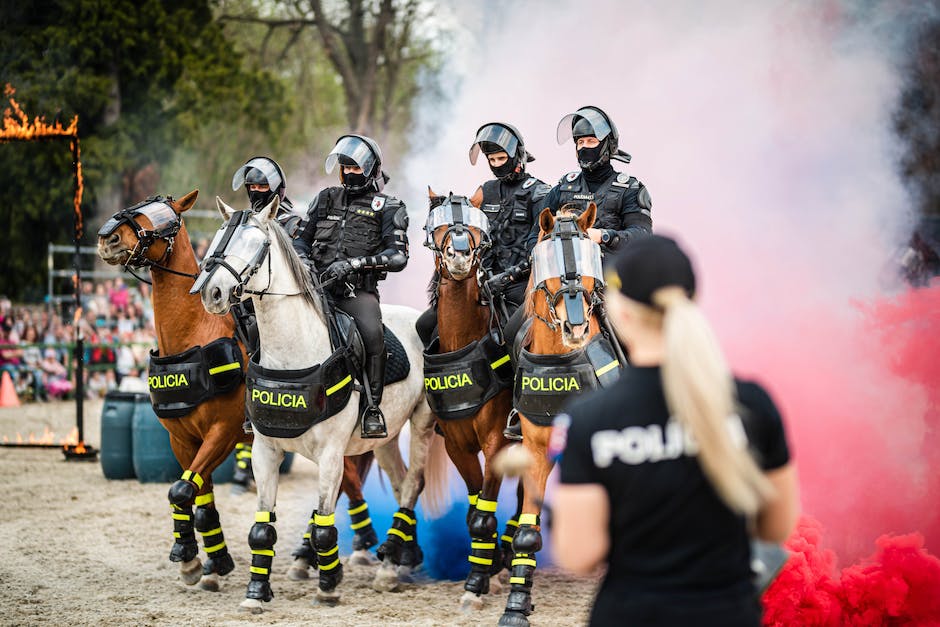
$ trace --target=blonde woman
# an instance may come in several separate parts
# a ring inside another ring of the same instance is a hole
[[[752,580],[749,538],[781,542],[792,532],[798,512],[797,484],[781,418],[772,400],[759,384],[733,379],[708,323],[694,302],[695,278],[689,259],[671,238],[652,236],[633,242],[615,260],[608,277],[607,308],[615,330],[627,349],[632,363],[615,386],[576,401],[556,424],[555,441],[567,440],[561,459],[561,484],[555,494],[553,540],[558,564],[580,574],[606,563],[607,572],[591,613],[591,625],[760,625],[760,610]]]

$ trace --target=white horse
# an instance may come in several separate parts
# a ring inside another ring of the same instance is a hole
[[[336,587],[342,577],[342,565],[338,560],[334,511],[343,470],[343,456],[374,450],[377,462],[388,475],[401,509],[396,513],[386,541],[378,549],[384,560],[372,585],[378,591],[391,591],[421,559],[413,508],[425,485],[426,463],[435,466],[428,473],[427,506],[435,510],[443,499],[446,457],[440,438],[432,438],[434,419],[423,394],[423,348],[414,326],[419,312],[409,307],[382,305],[383,321],[401,341],[411,364],[406,379],[388,386],[380,406],[387,420],[388,439],[361,439],[358,424],[358,391],[353,391],[347,405],[333,416],[315,424],[297,437],[268,437],[254,429],[253,468],[257,487],[258,511],[248,539],[252,552],[251,580],[242,607],[256,613],[273,597],[269,580],[275,537],[273,525],[279,465],[285,452],[295,452],[315,462],[318,471],[316,516],[312,542],[318,554],[319,578],[317,601],[332,605],[340,600]],[[216,263],[205,265],[192,291],[199,290],[205,309],[214,314],[226,314],[234,301],[253,298],[260,338],[260,367],[278,371],[307,369],[326,360],[332,353],[327,323],[308,271],[292,247],[289,238],[274,217],[280,201],[277,197],[258,213],[245,212],[232,224],[236,211],[217,198],[218,209],[229,223],[226,237],[217,235]],[[398,436],[405,423],[410,423],[410,461],[406,468],[399,449]],[[307,572],[307,560],[300,558],[291,566]]]

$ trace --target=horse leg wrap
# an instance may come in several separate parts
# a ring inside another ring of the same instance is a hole
[[[324,592],[332,592],[341,581],[343,576],[343,567],[339,557],[337,541],[338,535],[335,525],[335,514],[324,515],[314,514],[315,528],[313,532],[313,539],[316,550],[319,574],[319,589]]]
[[[505,529],[500,538],[502,559],[504,568],[511,571],[511,562],[513,554],[512,542],[519,525],[518,520],[515,518],[507,521]]]
[[[174,529],[173,533],[175,541],[170,553],[169,559],[173,562],[188,562],[194,559],[198,553],[198,546],[195,536],[193,522],[193,513],[191,507],[184,507],[174,504],[171,507]]]
[[[234,568],[234,563],[226,545],[220,523],[219,513],[212,504],[214,500],[214,495],[210,493],[196,497],[197,507],[195,511],[194,522],[195,529],[202,535],[204,549],[208,557],[203,566],[203,574],[216,573],[221,576],[228,575]]]
[[[359,550],[368,549],[378,544],[378,540],[377,535],[372,523],[366,501],[362,500],[349,503],[348,513],[351,521],[351,528],[354,532],[353,545],[353,550]]]
[[[315,569],[317,566],[317,555],[313,545],[312,537],[315,529],[315,517],[317,514],[317,510],[313,510],[303,537],[300,547],[291,553],[293,558],[302,558],[307,560],[309,565],[312,565]]]
[[[269,601],[274,597],[270,584],[270,572],[275,552],[274,547],[277,540],[276,528],[271,524],[277,520],[274,512],[256,512],[255,523],[250,530],[248,540],[252,555],[250,571],[251,576],[245,598]]]
[[[541,549],[542,543],[537,516],[530,514],[523,514],[520,518],[520,526],[514,537],[512,547],[514,552],[514,556],[511,563],[510,582],[511,589],[505,608],[507,612],[519,612],[527,616],[534,610],[534,606],[531,602],[531,592],[536,564],[535,553]]]
[[[252,445],[245,443],[238,443],[235,450],[236,464],[232,481],[243,486],[247,486],[251,479],[252,475],[251,463],[252,453]]]
[[[465,589],[478,595],[488,593],[489,589],[489,577],[501,569],[502,565],[500,560],[495,559],[497,552],[497,532],[498,524],[495,514],[496,502],[479,498],[474,510],[470,517],[469,528],[471,539],[471,549],[468,559],[471,565],[471,570],[465,583]]]
[[[416,520],[414,511],[407,508],[400,508],[393,516],[393,522],[388,531],[387,538],[377,550],[377,554],[380,560],[388,559],[393,564],[402,566],[417,567],[423,562],[423,554],[417,541]]]

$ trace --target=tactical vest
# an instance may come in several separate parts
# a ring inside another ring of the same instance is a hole
[[[247,371],[246,413],[254,429],[265,436],[283,438],[299,437],[312,427],[341,411],[348,402],[354,387],[353,376],[349,368],[345,350],[341,349],[335,352],[324,362],[302,370],[274,370],[262,367],[258,362],[258,355],[251,358]]]
[[[396,211],[402,206],[399,200],[383,194],[367,194],[354,197],[344,205],[343,200],[348,197],[342,187],[333,187],[328,189],[325,201],[321,200],[311,213],[311,219],[317,220],[311,251],[311,256],[319,268],[324,268],[334,261],[347,259],[355,257],[375,255],[382,250],[382,241],[383,213],[390,211]]]
[[[440,420],[454,420],[471,416],[480,410],[484,404],[501,392],[512,385],[513,371],[508,354],[504,346],[498,344],[488,335],[454,352],[437,353],[437,339],[424,354],[424,381],[426,396],[433,412]]]
[[[602,182],[595,192],[591,192],[582,171],[574,171],[565,176],[558,182],[559,201],[557,209],[568,203],[575,203],[586,209],[591,200],[597,204],[597,215],[593,228],[618,230],[622,229],[622,220],[621,215],[623,204],[623,198],[629,188],[639,189],[639,181],[635,178],[626,174],[614,172]]]
[[[601,387],[609,387],[619,378],[622,367],[609,341],[602,333],[597,333],[584,348],[562,354],[541,355],[522,349],[518,357],[518,367],[515,378],[513,404],[516,410],[531,422],[540,426],[549,426],[572,396]]]
[[[150,351],[150,360],[148,382],[152,405],[157,416],[161,418],[177,418],[189,414],[202,403],[214,397],[234,390],[243,380],[243,362],[241,349],[234,338],[221,338],[203,346],[195,346],[181,353],[161,357],[156,350]]]
[[[489,180],[482,185],[482,200],[481,207],[489,221],[493,246],[487,253],[487,265],[492,272],[499,273],[524,260],[527,256],[526,240],[532,226],[531,206],[533,192],[543,183],[535,177],[529,177],[524,180],[506,186],[505,194],[501,195],[502,184],[498,179]]]

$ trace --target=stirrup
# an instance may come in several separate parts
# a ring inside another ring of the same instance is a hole
[[[521,419],[519,419],[517,410],[513,408],[508,415],[505,429],[503,431],[503,436],[507,439],[514,441],[523,441],[521,426]],[[514,418],[516,422],[512,422]]]
[[[376,405],[371,407],[366,407],[363,412],[361,418],[361,439],[373,439],[388,438],[388,433],[383,414]],[[373,423],[368,431],[367,429],[367,421],[371,418]]]

